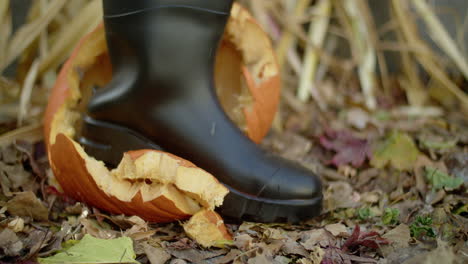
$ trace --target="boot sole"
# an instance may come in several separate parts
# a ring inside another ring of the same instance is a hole
[[[299,199],[283,200],[262,198],[244,193],[225,185],[231,191],[225,198],[222,206],[218,210],[222,215],[233,219],[268,223],[281,222],[297,223],[311,218],[317,216],[321,213],[323,199],[321,195],[310,199]],[[125,127],[101,121],[96,120],[86,115],[83,119],[83,126],[82,131],[86,136],[79,136],[78,140],[88,154],[99,160],[103,161],[110,166],[116,167],[122,158],[124,152],[140,149],[152,149],[164,151],[164,149],[139,133]]]

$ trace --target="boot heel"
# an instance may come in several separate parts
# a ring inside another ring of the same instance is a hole
[[[111,166],[117,166],[122,158],[123,153],[131,150],[148,149],[162,150],[162,148],[145,137],[134,131],[125,127],[101,121],[96,120],[88,116],[83,117],[82,132],[78,139],[79,142],[84,148],[87,153],[97,159],[102,161]]]

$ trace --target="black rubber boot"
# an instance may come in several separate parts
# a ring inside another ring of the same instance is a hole
[[[124,151],[149,148],[159,148],[189,160],[216,176],[230,191],[220,211],[225,216],[262,222],[296,222],[310,218],[320,213],[322,196],[320,182],[317,176],[299,165],[271,155],[261,149],[244,135],[230,120],[221,107],[216,95],[213,78],[215,55],[227,21],[233,0],[138,0],[126,1],[104,0],[105,24],[108,46],[113,67],[113,79],[108,86],[96,92],[89,104],[80,141],[91,155],[114,165],[119,162]]]

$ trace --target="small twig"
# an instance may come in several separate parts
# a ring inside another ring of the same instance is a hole
[[[307,101],[311,93],[311,85],[315,80],[316,69],[319,60],[319,56],[317,50],[322,48],[328,29],[332,7],[331,1],[325,0],[319,1],[315,7],[317,18],[310,23],[308,35],[310,41],[307,46],[305,52],[303,66],[297,93],[298,98],[303,102]]]
[[[20,127],[23,123],[24,119],[26,118],[30,103],[31,99],[32,91],[37,78],[38,74],[39,59],[36,59],[29,70],[27,75],[21,92],[20,99],[19,109],[17,119],[17,126]]]
[[[433,12],[425,0],[415,0],[411,1],[413,5],[421,16],[430,32],[430,34],[433,39],[444,52],[452,59],[455,64],[463,74],[467,80],[468,78],[468,64],[467,60],[443,26],[437,17]]]
[[[61,9],[65,5],[66,1],[58,0],[54,0],[48,7],[44,15],[38,19],[30,23],[23,26],[15,33],[10,42],[8,46],[8,50],[6,55],[6,59],[0,63],[0,72],[1,72],[20,55],[21,55],[28,46],[32,43],[49,24],[56,15]]]
[[[278,44],[276,52],[277,52],[278,64],[279,62],[280,67],[283,67],[287,54],[287,53],[290,48],[290,47],[294,46],[295,40],[296,42],[295,37],[292,32],[288,31],[284,31],[284,32]],[[293,12],[293,16],[292,17],[296,18],[301,17],[304,13],[306,9],[306,8],[310,6],[311,0],[297,0],[297,3]]]
[[[62,26],[59,32],[55,38],[56,40],[51,46],[47,57],[42,59],[39,68],[39,73],[40,75],[52,68],[54,68],[61,64],[69,55],[71,51],[79,40],[81,38],[97,26],[102,20],[102,12],[101,1],[97,0],[92,0],[80,10],[78,12],[74,18],[69,22]]]
[[[9,0],[2,0],[4,1],[0,1],[0,31],[2,35],[0,39],[0,66],[3,62],[6,55],[6,49],[7,45],[11,32],[11,16],[9,10]]]
[[[393,7],[395,11],[396,16],[399,21],[402,32],[406,42],[414,44],[421,47],[420,51],[415,52],[415,57],[422,66],[432,77],[443,85],[461,101],[464,110],[468,110],[468,97],[447,75],[444,70],[439,67],[433,57],[428,54],[432,54],[431,50],[426,43],[425,43],[418,37],[419,35],[416,29],[414,21],[411,20],[407,10],[404,5],[408,2],[400,0],[392,0]]]
[[[34,125],[25,126],[11,131],[4,134],[0,135],[0,146],[3,145],[11,144],[13,142],[17,140],[24,140],[29,141],[36,142],[42,139],[43,135],[42,134],[42,128],[41,124],[32,124]]]
[[[350,20],[351,28],[353,37],[351,42],[353,49],[353,53],[356,53],[356,57],[359,62],[358,73],[365,100],[366,106],[372,110],[376,108],[375,90],[376,88],[376,78],[375,74],[376,70],[376,54],[373,42],[368,41],[368,38],[371,32],[369,23],[366,19],[366,9],[363,0],[349,1],[346,0],[341,2],[346,13]]]

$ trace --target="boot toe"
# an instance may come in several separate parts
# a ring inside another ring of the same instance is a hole
[[[309,170],[297,164],[287,162],[290,164],[281,166],[272,176],[270,181],[265,183],[265,184],[260,190],[257,196],[264,198],[278,200],[306,200],[315,199],[321,196],[321,183],[318,176]]]
[[[320,214],[322,207],[322,198],[321,183],[319,177],[307,169],[295,163],[284,160],[276,160],[277,168],[263,184],[258,186],[258,190],[254,193],[250,192],[243,192],[243,190],[231,189],[220,210],[223,215],[237,219],[260,222],[285,222],[296,223],[309,219]]]

